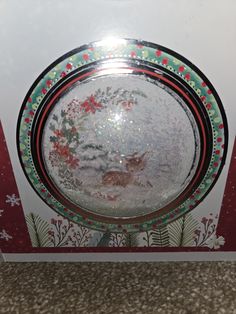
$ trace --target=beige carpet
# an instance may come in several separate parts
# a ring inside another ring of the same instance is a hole
[[[176,313],[186,314],[195,313],[236,313],[236,263],[216,262],[205,262],[203,263],[0,263],[0,313],[67,313],[106,314],[133,313],[137,314]]]

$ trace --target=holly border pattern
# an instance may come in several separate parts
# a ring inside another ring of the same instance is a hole
[[[41,198],[53,209],[64,216],[75,222],[94,229],[98,229],[103,231],[108,230],[115,232],[129,232],[149,230],[166,224],[181,216],[194,208],[210,191],[214,185],[223,167],[226,155],[228,139],[228,131],[226,119],[221,102],[214,88],[205,76],[191,63],[183,57],[172,51],[164,47],[146,42],[133,40],[118,39],[112,46],[103,41],[89,44],[74,50],[63,56],[46,69],[35,82],[28,93],[23,103],[19,117],[17,131],[17,142],[18,150],[23,169],[29,181]],[[121,58],[130,61],[144,61],[153,66],[157,65],[173,73],[179,77],[181,81],[185,81],[199,98],[206,109],[210,120],[213,136],[213,151],[209,167],[204,177],[199,186],[189,198],[177,208],[157,219],[152,219],[143,223],[118,225],[99,222],[75,213],[69,209],[65,207],[50,194],[38,175],[34,165],[31,153],[31,130],[33,121],[40,104],[54,86],[65,79],[72,71],[77,70],[84,66],[92,65],[95,62],[114,59],[115,58]]]

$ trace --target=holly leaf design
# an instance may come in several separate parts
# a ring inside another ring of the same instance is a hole
[[[50,123],[49,125],[49,129],[52,131],[56,131],[54,130],[56,129],[54,124]]]
[[[50,136],[50,142],[57,142],[58,140],[59,139],[55,136]]]
[[[58,119],[57,115],[53,114],[53,115],[52,119],[56,121],[58,121]]]

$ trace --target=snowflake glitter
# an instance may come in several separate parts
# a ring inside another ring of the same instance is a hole
[[[2,209],[0,209],[0,217],[3,215],[1,214],[5,211]]]
[[[11,194],[13,195],[6,195],[6,203],[8,203],[12,206],[10,207],[19,206],[20,204],[20,198],[17,198],[15,194]]]

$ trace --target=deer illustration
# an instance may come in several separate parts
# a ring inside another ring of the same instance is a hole
[[[142,186],[142,184],[136,181],[135,178],[135,174],[136,174],[142,171],[145,167],[146,163],[145,156],[148,153],[146,152],[140,156],[139,157],[137,152],[136,152],[130,156],[127,156],[125,159],[126,163],[125,168],[126,166],[126,171],[108,171],[104,174],[102,178],[102,182],[104,185],[119,186],[125,187],[130,184],[133,184]],[[150,182],[147,182],[149,186],[152,186]]]

